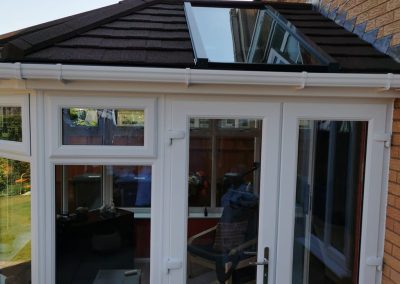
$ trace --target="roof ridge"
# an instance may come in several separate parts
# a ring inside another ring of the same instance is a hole
[[[49,22],[44,24],[50,24],[50,26],[42,29],[26,33],[21,36],[16,37],[7,43],[5,43],[0,55],[3,59],[14,60],[22,59],[25,55],[47,47],[58,42],[67,40],[72,37],[80,34],[119,18],[129,15],[137,10],[145,8],[156,4],[163,3],[163,0],[125,0],[118,3],[90,11],[78,14],[81,17],[75,17],[76,15],[65,17],[66,21],[62,21],[58,24],[52,25],[50,23],[60,21],[60,20]]]

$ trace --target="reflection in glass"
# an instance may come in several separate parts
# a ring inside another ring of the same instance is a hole
[[[22,128],[21,111],[21,107],[0,107],[0,140],[5,140],[9,141],[22,142]]]
[[[151,179],[151,166],[108,166],[86,165],[57,165],[55,171],[56,209],[56,280],[57,284],[88,283],[99,283],[106,278],[113,279],[114,283],[139,283],[139,278],[144,283],[149,283],[150,233]],[[147,213],[134,213],[133,207],[147,207]],[[125,275],[125,272],[138,269],[136,274]]]
[[[293,35],[291,22],[279,23],[275,18],[271,16],[273,12],[268,9],[270,8],[260,9],[196,7],[192,8],[203,46],[210,62],[243,63],[287,64],[313,65],[317,65],[321,64],[313,54],[306,50],[304,45]]]
[[[249,262],[255,259],[254,255],[245,254],[244,251],[257,251],[259,177],[259,163],[261,155],[261,121],[249,119],[212,119],[192,118],[190,122],[189,168],[190,175],[188,184],[190,213],[188,223],[188,283],[214,283],[219,280],[221,284],[230,279],[240,283],[255,281],[255,266],[249,266]]]
[[[293,259],[293,278],[292,283],[300,284],[335,283],[358,283],[359,250],[364,179],[364,167],[366,151],[367,127],[367,122],[345,121],[322,121],[302,120],[299,124],[298,159],[297,176],[295,229]]]
[[[63,145],[119,145],[140,146],[144,146],[144,110],[118,109],[105,109],[83,108],[64,108],[62,112],[63,124]]]
[[[8,283],[21,284],[30,283],[31,279],[31,240],[30,187],[30,163],[0,158],[0,280],[1,283]]]

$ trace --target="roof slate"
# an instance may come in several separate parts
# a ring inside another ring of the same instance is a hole
[[[117,4],[72,16],[5,35],[0,37],[0,45],[1,51],[0,62],[60,63],[69,64],[116,65],[129,66],[152,66],[159,67],[194,68],[194,54],[184,12],[182,0],[126,0]],[[369,44],[312,9],[312,5],[298,4],[283,4],[269,3],[301,32],[332,57],[340,64],[340,72],[375,73],[400,72],[400,65],[387,56],[380,53]]]

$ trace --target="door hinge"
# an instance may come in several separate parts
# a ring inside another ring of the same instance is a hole
[[[376,268],[378,271],[382,271],[383,260],[382,257],[368,257],[366,260],[366,264],[369,266],[376,266]]]
[[[186,135],[185,131],[175,130],[169,130],[167,134],[168,140],[168,144],[172,146],[173,140],[180,139],[184,139]]]
[[[177,269],[183,268],[182,267],[182,261],[180,259],[176,258],[168,258],[166,262],[166,273],[169,274],[170,270]]]
[[[384,142],[385,149],[386,148],[390,148],[391,145],[392,135],[391,133],[386,133],[382,134],[379,134],[375,135],[374,140],[378,142]]]

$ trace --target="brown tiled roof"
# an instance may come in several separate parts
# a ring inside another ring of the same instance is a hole
[[[134,65],[188,67],[194,65],[194,57],[182,2],[172,2],[131,0],[67,18],[63,21],[53,22],[39,28],[22,31],[20,35],[17,34],[8,39],[3,39],[4,47],[2,54],[2,61],[13,61],[49,63],[118,65]]]
[[[190,37],[183,8],[183,0],[125,0],[120,3],[15,32],[6,36],[0,36],[0,47],[2,46],[0,61],[9,62],[51,63],[138,66],[174,67],[179,68],[194,67],[194,56]],[[312,41],[337,61],[340,65],[342,72],[375,73],[400,72],[400,65],[389,57],[380,53],[367,43],[312,9],[312,5],[300,4],[270,4],[292,23]]]

